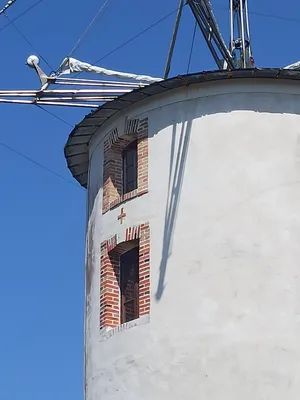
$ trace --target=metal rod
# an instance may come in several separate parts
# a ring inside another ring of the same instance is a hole
[[[26,100],[15,100],[1,99],[0,97],[0,103],[9,103],[20,104],[39,105],[37,104],[46,105],[66,106],[76,107],[93,108],[98,108],[99,106],[99,104],[95,104],[77,103],[51,102],[32,101]]]
[[[95,94],[93,93],[100,94],[105,94],[110,93],[119,94],[128,93],[132,91],[128,89],[121,90],[113,89],[114,90],[98,89],[100,90],[87,89],[69,90],[57,89],[55,90],[46,90],[39,93],[48,94],[53,94],[55,93],[60,94],[60,93],[64,94],[68,93],[73,94],[85,93],[90,94]]]
[[[0,96],[14,97],[17,96],[31,97],[36,95],[39,92],[37,91],[0,91]]]
[[[222,69],[222,64],[220,59],[212,43],[212,37],[210,37],[212,28],[211,27],[207,22],[204,15],[204,22],[203,20],[203,16],[200,10],[196,8],[196,5],[192,2],[189,3],[191,7],[197,22],[205,40],[219,69]]]
[[[0,103],[8,103],[25,104],[36,104],[36,101],[32,100],[21,100],[5,99],[1,99],[0,97]]]
[[[45,102],[37,101],[36,104],[50,105],[67,106],[79,107],[92,108],[98,108],[99,106],[99,104],[95,104],[77,103],[73,103],[65,102],[67,103],[61,102]],[[107,100],[110,101],[112,100]]]
[[[228,68],[234,68],[234,64],[230,53],[222,37],[217,24],[216,19],[211,8],[210,0],[202,0],[201,2],[194,0],[188,0],[187,2],[190,6],[208,46],[212,54],[219,69],[224,69],[226,63]]]
[[[246,55],[245,38],[244,21],[243,4],[243,0],[240,0],[240,10],[241,28],[241,36],[242,40],[243,56],[243,67],[246,68]]]
[[[99,94],[108,95],[115,95],[113,94],[119,95],[125,93],[129,93],[132,91],[130,90],[90,90],[86,89],[88,90],[60,90],[30,91],[32,90],[24,91],[0,91],[0,96],[6,96],[11,97],[18,96],[23,97],[40,96],[44,96],[57,94],[58,95],[63,94],[86,95],[84,94],[91,95],[95,95]]]
[[[245,1],[245,6],[246,22],[246,26],[247,34],[249,42],[249,57],[252,57],[252,53],[250,37],[250,32],[249,15],[248,4],[248,0]]]
[[[79,82],[65,81],[63,82],[56,82],[56,84],[63,85],[67,85],[86,86],[93,86],[97,87],[101,86],[106,87],[106,86],[119,87],[126,87],[134,89],[136,88],[143,87],[140,85],[129,85],[113,83],[89,83]]]
[[[230,0],[230,51],[232,54],[234,43],[234,21],[233,4],[233,0]]]
[[[132,82],[118,81],[100,80],[87,79],[71,78],[63,78],[59,77],[58,76],[57,81],[68,81],[83,82],[96,83],[115,84],[125,85],[140,86],[147,86],[150,84],[146,83],[142,83]]]
[[[180,22],[182,14],[184,3],[185,0],[179,0],[179,4],[178,11],[176,19],[173,33],[171,41],[166,65],[164,75],[164,79],[167,79],[170,71],[171,63],[178,32]]]
[[[5,11],[17,0],[8,0],[6,4],[0,11],[0,15],[4,13],[5,13]]]
[[[79,100],[92,101],[96,101],[103,102],[108,100],[112,100],[118,97],[114,96],[108,97],[89,97],[91,96],[80,97],[74,96],[76,97],[69,96],[65,96],[67,97],[62,97],[56,98],[58,97],[52,97],[38,98],[38,101],[53,101],[57,100],[61,101],[62,100],[72,100],[76,101]]]

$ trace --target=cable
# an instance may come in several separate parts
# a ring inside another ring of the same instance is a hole
[[[145,33],[153,28],[171,16],[178,11],[178,6],[177,8],[154,23],[149,26],[145,29],[140,32],[120,45],[93,63],[94,64],[96,64],[109,56],[122,48],[144,34]],[[186,3],[185,6],[187,5]]]
[[[250,14],[268,18],[278,19],[279,20],[283,20],[291,22],[295,22],[300,23],[300,18],[286,17],[273,14],[269,14],[257,12],[249,11],[248,14]],[[220,9],[224,11],[228,11],[228,8],[220,5],[215,5],[214,8],[216,8]]]
[[[45,112],[52,116],[58,120],[62,122],[68,126],[72,128],[73,128],[73,125],[72,125],[60,117],[46,109],[40,105],[37,104],[36,106]]]
[[[68,57],[72,57],[71,56],[79,47],[88,34],[93,25],[97,22],[104,13],[106,11],[105,7],[106,7],[110,0],[106,0],[90,23],[82,35],[72,49],[69,54]]]
[[[82,190],[84,190],[84,188],[73,182],[74,181],[69,180],[62,175],[61,175],[53,170],[43,165],[21,152],[20,152],[13,148],[3,142],[0,141],[0,146],[1,146],[25,159],[30,162],[43,169],[65,181],[70,184]],[[49,111],[45,109],[41,106],[37,104],[38,107],[50,115],[54,117],[65,124],[71,127],[74,127],[66,121],[64,120],[60,117]]]
[[[96,61],[91,64],[96,64],[109,56],[114,53],[145,33],[150,30],[157,25],[165,20],[178,11],[178,8],[176,8],[176,9],[166,15],[149,26],[148,27],[132,37],[122,44],[118,46],[114,49]],[[77,77],[80,73],[76,73],[73,78]],[[58,87],[62,86],[60,85],[56,86]],[[187,4],[184,5],[184,6],[185,7]]]
[[[69,180],[62,175],[47,167],[33,159],[23,153],[18,151],[5,143],[0,141],[0,146],[14,153],[37,166],[68,183],[84,191],[84,188],[73,182],[74,181]],[[10,25],[13,25],[14,27],[19,33],[23,38],[32,48],[47,65],[53,70],[51,66],[36,50],[32,44],[25,36],[17,27],[14,22],[26,14],[43,1],[44,0],[39,0],[16,17],[11,20],[5,12],[6,8],[3,12],[9,21],[10,22],[0,29],[0,32]],[[44,111],[70,127],[74,127],[60,117],[38,105],[38,107]]]
[[[53,68],[41,54],[37,51],[33,45],[27,38],[20,30],[16,25],[8,16],[5,11],[4,13],[5,17],[9,20],[10,24],[14,27],[21,36],[27,43],[38,56],[47,64],[49,68],[53,71]]]
[[[147,32],[171,16],[178,11],[178,6],[177,8],[152,24],[129,39],[106,54],[102,57],[92,63],[92,64],[96,64],[110,56],[112,54],[116,52]],[[277,15],[266,14],[253,12],[249,12],[249,14],[255,14],[261,16],[273,18],[281,19],[289,21],[300,22],[300,19],[285,17],[275,16]],[[217,8],[222,9],[227,11],[227,8],[220,6],[216,6]],[[74,78],[80,74],[81,73],[74,74]],[[188,5],[187,2],[184,6],[184,7]]]
[[[45,0],[38,0],[38,1],[28,8],[23,12],[13,19],[11,20],[13,21],[5,25],[4,27],[0,28],[0,32],[4,30],[4,29],[10,25],[12,24],[10,23],[14,22],[26,14],[39,4],[43,2]]]
[[[288,21],[291,22],[296,22],[300,23],[300,19],[290,17],[286,17],[272,14],[268,14],[256,12],[249,12],[249,14],[265,17]]]
[[[171,16],[178,11],[178,8],[177,8],[171,12],[146,28],[122,44],[118,46],[117,47],[94,62],[92,64],[96,64],[122,48],[136,39]],[[249,12],[249,14],[254,14],[265,17],[280,19],[288,21],[300,22],[300,19],[285,17],[278,16],[269,14],[266,14],[254,12]],[[216,6],[217,8],[226,9],[227,12],[229,10],[228,9],[224,7],[220,6]],[[183,6],[187,6],[188,4],[187,3]],[[74,75],[77,76],[78,74]]]
[[[1,146],[14,153],[30,162],[39,167],[45,170],[53,175],[82,190],[84,190],[84,188],[80,186],[73,182],[74,181],[69,180],[62,175],[61,175],[53,170],[43,165],[21,152],[20,152],[13,148],[3,142],[0,141],[0,146]]]
[[[193,34],[191,46],[189,58],[188,63],[187,70],[187,74],[189,73],[191,61],[194,45],[196,33],[197,23],[197,21],[195,21],[194,29]]]

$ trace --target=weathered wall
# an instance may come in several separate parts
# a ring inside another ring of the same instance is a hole
[[[298,86],[276,82],[244,82],[202,85],[155,97],[128,109],[101,129],[92,141],[88,203],[89,229],[86,328],[86,400],[164,400],[168,399],[251,400],[255,399],[298,400],[300,391],[300,274],[299,270],[300,248],[300,91]],[[99,334],[100,263],[100,243],[116,234],[123,238],[125,228],[149,221],[151,233],[151,317],[138,320],[138,326]],[[117,125],[122,126],[125,116],[136,118],[149,118],[149,193],[126,203],[102,215],[103,142],[106,134]],[[127,215],[123,225],[117,220],[122,206]]]

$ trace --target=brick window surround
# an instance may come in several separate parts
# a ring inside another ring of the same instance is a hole
[[[142,195],[148,192],[148,117],[142,120],[136,119],[127,121],[124,134],[121,138],[117,128],[110,132],[104,144],[103,186],[103,199],[102,212],[103,214],[125,201]],[[130,192],[123,194],[123,161],[122,152],[129,144],[137,139],[137,188]]]
[[[100,287],[100,329],[117,327],[121,324],[120,273],[120,256],[137,245],[139,245],[139,287],[138,310],[138,318],[150,314],[150,233],[149,222],[135,227],[131,227],[126,229],[124,242],[117,243],[117,235],[106,241],[102,242],[101,247]]]

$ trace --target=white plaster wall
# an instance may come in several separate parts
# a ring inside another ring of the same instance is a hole
[[[297,83],[243,81],[241,82],[199,85],[154,97],[125,110],[98,131],[92,142],[89,187],[88,267],[90,279],[90,289],[87,294],[86,331],[86,400],[199,400],[268,400],[299,400],[300,386],[300,193],[300,89]],[[105,340],[99,330],[99,301],[100,243],[117,233],[122,237],[126,227],[149,221],[151,230],[151,321],[117,333]],[[109,130],[117,125],[122,126],[125,117],[149,117],[149,193],[124,204],[102,216],[103,139]],[[122,225],[116,220],[123,206],[128,217]]]

